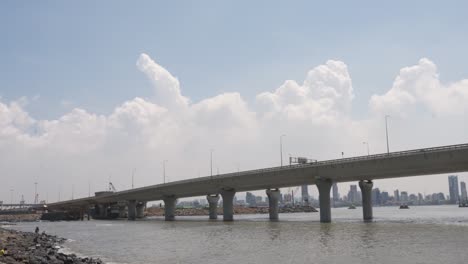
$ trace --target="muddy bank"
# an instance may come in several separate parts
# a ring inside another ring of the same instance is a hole
[[[6,214],[4,215],[0,215],[0,222],[28,222],[37,221],[41,218],[41,214],[14,214],[8,215],[10,214]]]
[[[174,211],[176,216],[197,216],[208,215],[209,213],[208,208],[178,208]],[[257,207],[253,208],[236,206],[238,207],[234,207],[234,214],[268,214],[269,207]],[[288,213],[311,212],[318,212],[314,207],[306,206],[298,206],[296,207],[284,207],[279,209],[279,213]],[[164,208],[155,207],[147,208],[146,213],[147,216],[164,216]],[[220,206],[217,210],[219,215],[222,215],[223,212]]]
[[[0,263],[14,264],[19,263],[42,264],[48,263],[55,264],[66,264],[85,263],[96,264],[103,263],[102,260],[89,258],[80,258],[73,254],[69,254],[69,255],[59,252],[60,246],[65,240],[65,239],[45,234],[38,234],[4,229],[0,227],[0,247],[2,248],[7,247],[7,256],[0,256]]]

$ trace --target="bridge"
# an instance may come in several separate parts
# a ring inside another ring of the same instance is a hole
[[[372,212],[371,193],[373,185],[373,180],[447,173],[468,172],[468,144],[453,145],[379,154],[314,162],[230,173],[219,175],[179,181],[116,192],[102,192],[90,197],[48,204],[49,210],[79,210],[83,212],[91,206],[95,206],[96,210],[102,217],[106,216],[106,206],[118,204],[121,214],[126,208],[129,221],[142,217],[147,201],[163,200],[165,205],[165,220],[170,221],[175,219],[174,215],[176,199],[181,198],[207,195],[210,219],[217,219],[217,207],[221,195],[223,207],[223,221],[230,221],[234,220],[233,207],[233,199],[236,192],[265,190],[269,200],[269,216],[271,220],[278,220],[278,202],[280,194],[279,188],[303,185],[316,185],[319,192],[320,222],[331,222],[331,213],[330,190],[334,182],[343,182],[358,181],[362,193],[363,215],[364,220],[371,220],[373,216]]]

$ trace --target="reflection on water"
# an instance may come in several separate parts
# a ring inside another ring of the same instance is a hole
[[[92,257],[101,257],[108,261],[120,263],[255,263],[428,263],[463,263],[468,256],[466,249],[468,242],[468,209],[451,206],[430,206],[426,207],[413,207],[409,210],[400,210],[396,208],[374,208],[375,221],[368,223],[361,222],[362,210],[332,209],[333,223],[319,224],[319,213],[280,214],[280,222],[268,222],[268,215],[238,215],[235,222],[209,221],[204,217],[180,217],[176,222],[166,222],[159,218],[132,222],[124,221],[98,221],[43,223],[26,223],[11,227],[16,229],[32,231],[36,225],[46,232],[73,239],[66,245],[73,251]]]

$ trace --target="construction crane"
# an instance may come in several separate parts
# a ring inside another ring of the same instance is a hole
[[[109,191],[117,192],[115,191],[117,191],[115,187],[112,183],[112,182],[109,181]]]

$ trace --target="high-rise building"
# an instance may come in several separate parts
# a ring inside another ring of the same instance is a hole
[[[309,200],[308,185],[302,185],[301,187],[302,203],[304,205],[309,205]]]
[[[339,201],[340,197],[339,196],[338,187],[336,182],[334,182],[332,186],[333,196],[333,201]]]
[[[466,183],[462,181],[461,183],[460,181],[461,193],[461,201],[466,202],[468,199],[466,185]]]
[[[408,193],[406,191],[402,191],[401,193],[401,197],[400,198],[402,202],[408,202]]]
[[[381,204],[385,205],[388,202],[389,198],[389,193],[385,191],[381,192]]]
[[[352,203],[355,203],[359,201],[358,193],[357,189],[357,185],[350,185],[350,190],[348,194],[348,201]]]
[[[246,195],[246,203],[250,206],[256,206],[256,199],[255,194],[254,196],[251,192],[247,192]]]
[[[453,204],[454,204],[458,203],[459,199],[459,195],[458,180],[458,176],[454,175],[450,175],[449,177],[448,175],[449,189],[450,203]]]
[[[380,188],[375,188],[373,189],[372,190],[372,204],[375,205],[380,205],[381,203],[381,193],[379,189]]]
[[[394,191],[394,197],[395,201],[398,201],[396,202],[400,201],[400,197],[399,190],[398,189]]]

